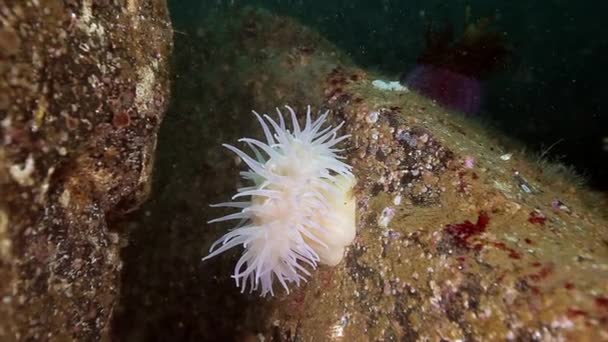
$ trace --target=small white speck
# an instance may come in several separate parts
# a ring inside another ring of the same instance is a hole
[[[10,117],[7,117],[1,121],[0,122],[0,126],[1,126],[6,129],[7,127],[8,129],[11,125],[12,120],[11,119]]]
[[[506,153],[508,154],[505,154],[501,156],[500,157],[501,160],[506,161],[510,160],[512,156],[512,154],[510,153]]]
[[[465,157],[464,166],[469,169],[473,169],[475,166],[475,158],[471,156],[467,156]]]
[[[372,86],[377,89],[385,91],[386,91],[410,92],[408,88],[402,85],[397,81],[391,81],[375,80],[372,82]]]
[[[552,322],[551,325],[553,328],[570,329],[574,327],[574,323],[569,319],[566,317],[561,317]]]
[[[384,208],[378,220],[378,225],[383,228],[386,228],[395,215],[395,210],[391,207],[387,207],[385,208]]]
[[[34,171],[35,167],[34,159],[31,153],[27,158],[23,166],[17,165],[12,165],[9,170],[10,174],[16,182],[23,186],[28,186],[34,183],[32,178],[30,177]]]
[[[393,199],[394,206],[395,205],[400,205],[402,200],[402,196],[400,195],[396,195]]]
[[[366,118],[366,122],[371,123],[376,123],[379,117],[379,112],[375,111],[373,111],[368,114]]]

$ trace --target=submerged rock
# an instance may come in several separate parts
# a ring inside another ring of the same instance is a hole
[[[546,166],[515,152],[508,161],[499,156],[517,149],[498,134],[411,92],[387,92],[373,88],[367,72],[356,67],[320,35],[294,21],[258,10],[216,11],[197,26],[176,36],[175,98],[159,137],[155,194],[150,201],[125,224],[131,239],[123,254],[125,265],[120,301],[114,323],[115,340],[270,340],[277,341],[434,340],[577,339],[599,340],[606,337],[608,260],[605,202],[564,176],[542,172]],[[341,265],[316,269],[309,282],[288,295],[280,294],[271,300],[240,293],[230,278],[239,251],[202,263],[209,246],[231,226],[206,225],[206,221],[222,214],[207,204],[221,202],[234,192],[242,165],[219,146],[224,142],[233,143],[242,136],[263,136],[250,109],[273,114],[275,107],[287,104],[303,109],[307,105],[331,108],[333,121],[345,121],[345,131],[353,136],[344,147],[357,177],[358,235]],[[569,210],[556,209],[555,198]],[[522,178],[532,191],[523,190]]]
[[[168,62],[172,41],[167,9],[164,0],[104,1],[9,1],[0,3],[2,24],[0,31],[0,169],[0,340],[98,340],[106,336],[118,292],[121,264],[120,247],[126,240],[111,226],[113,220],[138,207],[148,194],[157,133],[168,99]]]

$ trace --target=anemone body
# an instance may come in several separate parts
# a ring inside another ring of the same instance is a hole
[[[351,192],[355,182],[350,166],[343,162],[335,145],[349,137],[336,134],[343,124],[333,127],[322,127],[327,117],[327,112],[312,120],[310,106],[307,112],[305,125],[301,127],[292,108],[286,105],[291,117],[292,129],[287,128],[281,111],[277,109],[279,122],[266,115],[262,116],[253,111],[264,132],[266,142],[248,138],[239,139],[251,149],[253,157],[231,145],[222,145],[232,151],[246,163],[248,169],[240,175],[249,182],[250,186],[239,189],[232,199],[244,198],[248,200],[221,203],[214,206],[238,208],[238,212],[213,220],[208,223],[232,220],[240,220],[239,224],[212,245],[206,260],[237,246],[243,246],[243,253],[236,265],[232,276],[244,292],[248,287],[251,291],[260,290],[262,296],[269,294],[274,295],[273,283],[276,279],[288,293],[290,283],[300,284],[319,263],[335,265],[341,261],[346,246],[353,241],[355,233],[355,207]]]

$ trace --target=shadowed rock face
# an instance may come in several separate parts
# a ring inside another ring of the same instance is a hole
[[[98,340],[106,333],[118,290],[121,265],[119,250],[123,238],[111,228],[110,220],[136,208],[147,196],[157,132],[168,100],[168,60],[171,51],[172,33],[165,0],[133,0],[123,1],[61,0],[35,1],[8,0],[0,2],[0,190],[0,340]]]

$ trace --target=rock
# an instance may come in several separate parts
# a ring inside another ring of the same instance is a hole
[[[262,340],[282,341],[505,340],[600,340],[607,337],[608,270],[606,201],[583,188],[573,187],[573,180],[563,175],[547,175],[535,160],[515,153],[507,162],[499,158],[506,151],[517,151],[497,134],[412,92],[384,92],[374,89],[366,72],[357,67],[317,33],[288,18],[253,9],[218,11],[176,36],[176,62],[175,97],[160,135],[155,192],[150,201],[123,225],[130,233],[130,244],[124,250],[125,270],[113,337],[118,340],[248,340],[255,336]],[[274,107],[289,104],[303,111],[306,105],[331,109],[333,122],[345,121],[344,132],[353,135],[344,146],[358,180],[358,235],[341,265],[316,269],[307,284],[271,299],[240,292],[230,277],[240,250],[202,263],[210,245],[232,225],[207,225],[206,221],[226,213],[207,204],[226,201],[238,185],[238,172],[244,168],[220,143],[238,144],[237,139],[246,136],[263,137],[251,109],[274,115]],[[542,224],[529,221],[530,213],[539,211],[545,217]],[[392,220],[379,220],[385,208],[392,208]],[[556,197],[570,210],[553,209]],[[526,192],[519,186],[524,178],[532,191]],[[474,157],[474,166],[465,160]]]
[[[169,89],[168,61],[171,53],[172,33],[165,0],[95,1],[90,0],[68,1],[9,1],[1,2],[0,53],[0,280],[0,340],[98,340],[106,336],[118,292],[121,266],[120,247],[126,240],[112,225],[112,221],[137,208],[148,195],[158,129],[168,101]]]

